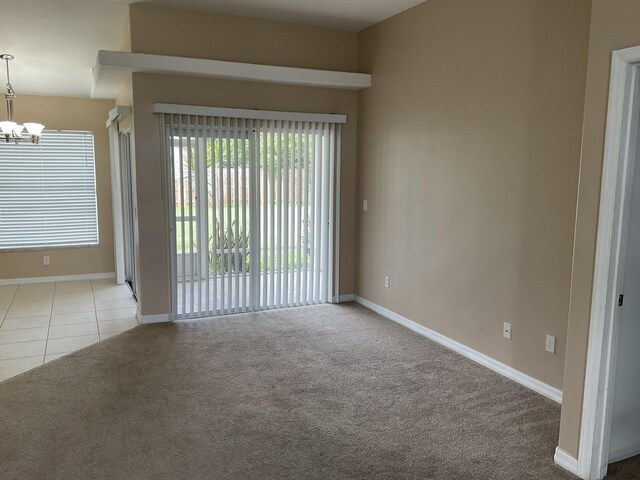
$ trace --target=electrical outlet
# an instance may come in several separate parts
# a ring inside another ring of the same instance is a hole
[[[46,266],[50,265],[50,257],[48,256],[43,256],[43,264]]]
[[[390,286],[390,278],[389,276],[385,276],[384,279],[384,284],[385,288],[389,288]]]
[[[546,351],[551,353],[555,353],[555,342],[556,338],[554,336],[548,335],[546,337]]]
[[[511,340],[511,324],[507,322],[504,322],[503,327],[503,334],[504,338]]]
[[[363,211],[367,211],[368,209],[368,202],[367,200],[363,200]]]

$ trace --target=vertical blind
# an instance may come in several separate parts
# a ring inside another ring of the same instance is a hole
[[[41,247],[94,245],[98,243],[98,232],[93,133],[84,131],[44,131],[39,144],[0,144],[0,249],[36,248]]]
[[[170,114],[165,114],[163,118],[169,196],[174,300],[178,317],[193,317],[330,302],[334,297],[334,277],[337,273],[334,250],[337,239],[335,228],[337,167],[336,162],[340,145],[340,125],[335,123]]]

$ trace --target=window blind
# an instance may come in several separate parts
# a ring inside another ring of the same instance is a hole
[[[88,246],[98,244],[98,228],[95,174],[94,140],[92,132],[78,131],[44,131],[39,144],[0,144],[0,249],[36,248],[62,246]]]
[[[178,319],[332,302],[337,271],[334,248],[339,234],[335,230],[337,153],[340,148],[340,124],[328,122],[253,119],[249,118],[165,114],[163,120],[166,131],[165,142],[171,234],[173,299]]]

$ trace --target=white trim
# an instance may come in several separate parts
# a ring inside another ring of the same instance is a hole
[[[625,215],[630,183],[629,174],[631,133],[636,127],[631,106],[636,85],[636,62],[640,62],[640,46],[613,52],[612,59],[610,85],[597,238],[584,394],[583,400],[578,461],[578,474],[585,479],[602,479],[606,473],[608,463],[611,413],[611,395],[615,365],[617,341],[616,303],[621,283],[619,266],[623,264],[624,250],[623,246],[626,228]]]
[[[626,445],[614,447],[610,449],[608,461],[612,463],[624,460],[640,454],[640,442],[634,442]]]
[[[132,233],[134,240],[134,250],[131,252],[134,257],[134,263],[133,263],[135,282],[134,289],[137,297],[140,291],[139,284],[140,275],[138,268],[139,248],[135,248],[139,245],[138,224],[137,181],[136,158],[136,142],[135,127],[132,121],[131,123],[123,132],[129,133],[130,150],[129,155],[130,164],[132,205],[133,209],[133,224],[134,224]]]
[[[130,78],[131,73],[145,73],[227,79],[304,86],[356,90],[371,87],[371,75],[363,73],[322,70],[293,67],[255,64],[196,58],[100,50],[97,56],[93,74],[92,98],[115,98],[123,83]]]
[[[265,120],[289,121],[324,122],[329,123],[346,123],[347,119],[347,115],[337,114],[305,113],[301,112],[270,111],[266,110],[244,109],[214,107],[161,103],[154,103],[152,106],[152,113],[158,113],[180,115],[191,115],[217,117],[250,119]]]
[[[171,317],[169,313],[164,314],[142,315],[138,309],[136,312],[136,317],[141,325],[142,324],[166,323],[171,323]]]
[[[119,117],[124,117],[132,115],[132,107],[128,106],[118,105],[112,109],[109,113],[108,118],[106,122],[106,128],[109,128],[113,123],[117,121]]]
[[[489,369],[526,387],[558,403],[562,403],[562,391],[525,374],[488,356],[447,337],[364,298],[356,295],[355,301],[381,315],[412,330],[417,333],[458,353]]]
[[[556,447],[554,458],[555,464],[573,474],[578,476],[578,461],[568,453],[558,447]]]
[[[118,105],[110,111],[106,122],[109,138],[111,191],[114,249],[114,259],[116,284],[122,284],[125,282],[124,237],[122,196],[121,175],[121,156],[118,121],[121,117],[130,116],[132,113],[132,108],[128,106]]]
[[[334,220],[335,224],[335,238],[331,240],[335,242],[334,255],[334,267],[333,271],[334,279],[334,292],[331,294],[338,298],[338,304],[341,301],[340,294],[340,239],[341,191],[341,174],[342,162],[341,158],[342,142],[341,135],[342,127],[338,125],[336,128],[336,137],[335,144],[337,148],[335,153],[336,168],[335,166],[336,174],[335,175],[336,179],[335,192],[332,192],[335,196],[336,201],[335,216]]]
[[[93,280],[110,279],[115,278],[115,273],[111,272],[107,273],[95,273],[89,274],[67,275],[57,276],[35,277],[22,278],[4,279],[0,279],[0,286],[6,285],[47,283],[73,281]]]
[[[357,297],[353,294],[344,294],[339,296],[339,303],[343,303],[355,301],[355,297]]]
[[[165,198],[164,207],[164,217],[165,221],[164,230],[166,245],[169,246],[166,259],[169,276],[168,289],[167,293],[170,303],[170,319],[177,319],[177,285],[178,281],[177,264],[177,252],[175,228],[176,228],[176,206],[175,189],[169,187],[170,183],[174,177],[174,150],[167,145],[168,136],[165,124],[165,120],[164,116],[160,116],[158,125],[160,130],[162,162],[163,184],[162,191]]]
[[[124,265],[124,245],[123,222],[120,167],[120,146],[118,130],[118,124],[112,122],[108,128],[109,142],[110,166],[110,180],[111,190],[112,212],[114,251],[114,256],[115,276],[117,284],[123,284],[125,280]]]

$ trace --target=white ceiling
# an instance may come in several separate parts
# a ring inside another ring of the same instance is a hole
[[[19,109],[19,94],[74,96],[90,96],[92,81],[92,69],[99,49],[119,50],[122,46],[128,13],[126,2],[88,0],[0,0],[2,15],[0,19],[0,53],[12,53],[16,58],[10,63],[12,83],[18,97],[15,108]],[[0,86],[6,82],[4,68],[0,74]],[[0,108],[0,118],[4,117],[4,112]]]
[[[236,15],[287,21],[352,31],[359,31],[425,1],[423,0],[160,0],[159,3],[178,7]]]
[[[91,93],[92,71],[98,50],[120,50],[123,42],[129,3],[134,0],[0,0],[0,53],[12,53],[16,58],[11,63],[11,80],[17,94],[76,96],[88,97]],[[358,31],[420,3],[425,0],[166,0],[157,2],[177,7],[247,16],[282,20],[354,31]],[[5,84],[4,67],[0,73],[0,86]]]

